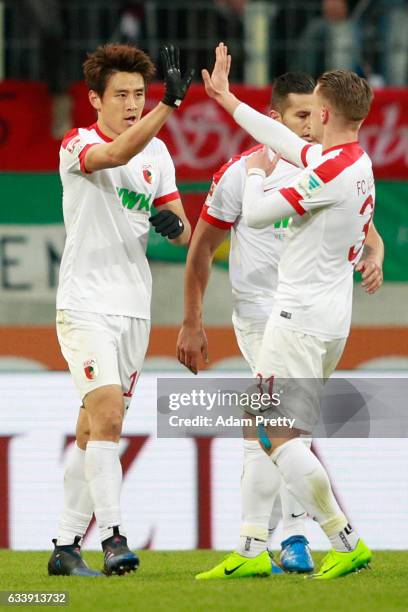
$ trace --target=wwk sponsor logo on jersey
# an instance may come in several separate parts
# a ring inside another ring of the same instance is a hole
[[[96,360],[94,359],[90,359],[86,361],[85,361],[83,365],[84,367],[84,372],[88,380],[94,380],[98,375],[99,371]]]
[[[319,190],[324,186],[324,182],[320,178],[320,177],[312,171],[307,173],[302,173],[297,186],[298,191],[301,193],[304,199],[308,199],[314,197]]]
[[[116,187],[117,192],[123,206],[128,209],[131,210],[135,208],[135,210],[142,211],[150,212],[152,194],[147,195],[142,193],[137,193],[133,191],[129,190],[125,188]]]

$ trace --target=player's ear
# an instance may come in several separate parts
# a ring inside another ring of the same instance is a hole
[[[322,106],[320,114],[321,117],[321,121],[323,125],[326,125],[329,119],[329,112],[328,108]]]
[[[280,122],[282,122],[282,115],[277,111],[273,109],[271,109],[269,113],[269,115],[271,118]]]
[[[98,93],[91,89],[88,93],[89,100],[91,105],[95,110],[100,111],[101,109],[101,99]]]

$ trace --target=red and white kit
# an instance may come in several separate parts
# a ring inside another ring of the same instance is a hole
[[[125,394],[129,392],[136,371],[140,372],[147,347],[150,325],[151,275],[146,254],[151,208],[178,199],[174,165],[164,143],[156,137],[125,165],[88,173],[84,163],[86,151],[93,145],[112,141],[94,126],[72,130],[64,138],[60,151],[60,172],[63,188],[63,211],[67,237],[61,264],[57,300],[57,331],[62,350],[82,399],[89,391],[106,384],[121,384]],[[93,371],[88,370],[91,361]],[[131,400],[125,395],[127,403]]]
[[[232,289],[233,307],[232,319],[236,336],[241,352],[253,371],[267,320],[271,312],[277,286],[278,264],[285,247],[288,219],[279,221],[260,230],[249,228],[242,216],[242,206],[246,177],[246,158],[261,147],[260,145],[234,157],[215,173],[211,187],[200,217],[210,224],[221,229],[231,230],[231,242],[229,260],[229,272]],[[285,160],[280,160],[273,174],[264,182],[263,189],[265,194],[272,192],[293,179],[301,170]]]
[[[282,141],[281,151],[295,163],[310,163],[291,184],[270,195],[264,193],[264,181],[261,175],[249,174],[246,183],[243,207],[244,217],[252,227],[262,228],[285,216],[294,215],[289,228],[287,245],[279,265],[279,281],[274,304],[266,329],[256,368],[265,377],[272,375],[295,378],[325,378],[332,373],[341,355],[350,328],[352,305],[353,270],[360,257],[373,214],[375,195],[371,160],[357,142],[336,146],[323,152],[317,147],[306,148],[303,141],[277,123],[268,119],[266,125],[261,116],[245,105],[240,105],[234,115],[240,124],[257,138],[262,134],[262,140],[269,145],[276,142],[277,135]]]

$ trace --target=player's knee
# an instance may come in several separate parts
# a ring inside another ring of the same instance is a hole
[[[124,410],[123,398],[120,391],[115,386],[98,389],[86,398],[86,406],[89,411],[90,431],[90,439],[109,440],[117,441],[121,434]]]
[[[92,438],[96,433],[99,439],[107,439],[107,440],[119,438],[121,434],[123,418],[123,410],[114,407],[107,410],[101,410],[101,413],[99,414],[92,432]]]

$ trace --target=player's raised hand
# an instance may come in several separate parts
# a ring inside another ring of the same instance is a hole
[[[202,327],[194,327],[194,328],[183,325],[178,336],[176,351],[178,361],[190,370],[195,376],[198,372],[200,356],[204,361],[206,363],[208,363],[208,344],[205,332]]]
[[[253,168],[258,168],[264,171],[268,177],[274,170],[281,157],[280,154],[275,154],[274,158],[271,160],[269,156],[268,150],[269,149],[265,146],[260,149],[247,158],[246,163],[247,172],[248,171]]]
[[[228,79],[231,63],[231,57],[228,53],[227,46],[222,42],[216,47],[215,51],[216,61],[210,77],[208,70],[204,69],[202,71],[202,76],[204,83],[206,92],[210,98],[216,98],[223,94],[229,92],[229,83]]]
[[[383,273],[381,264],[373,258],[368,257],[366,258],[362,258],[356,266],[354,270],[361,273],[361,282],[362,286],[367,293],[372,294],[376,292],[381,286],[383,282]]]
[[[165,94],[162,102],[169,106],[176,107],[180,106],[181,102],[185,97],[194,75],[194,69],[190,70],[184,77],[181,75],[179,57],[179,49],[170,44],[168,45],[162,45],[160,49],[160,56],[164,75],[165,87]]]

